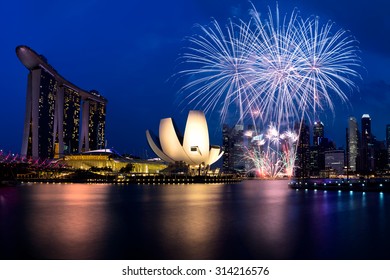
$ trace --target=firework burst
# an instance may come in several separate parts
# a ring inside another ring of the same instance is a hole
[[[255,67],[257,75],[253,82],[258,94],[252,97],[257,106],[264,113],[263,121],[271,121],[279,123],[287,123],[294,119],[299,121],[304,117],[311,119],[318,109],[330,108],[333,113],[334,109],[332,98],[337,97],[344,102],[348,100],[344,90],[352,91],[355,87],[354,80],[361,77],[357,71],[360,66],[359,52],[356,40],[343,29],[335,29],[333,22],[321,26],[318,17],[312,17],[305,19],[298,16],[298,11],[294,10],[289,17],[280,17],[278,7],[274,17],[270,10],[266,19],[262,20],[259,13],[253,7],[251,14],[253,18],[255,39],[256,43],[252,45],[252,51],[257,57]]]
[[[274,16],[269,8],[268,17],[263,20],[254,6],[251,11],[251,20],[246,23],[240,20],[236,24],[231,21],[223,28],[214,20],[207,26],[198,26],[201,33],[188,38],[190,45],[180,58],[189,68],[178,73],[183,76],[191,77],[189,82],[179,91],[185,95],[185,100],[205,109],[206,112],[217,108],[221,110],[222,121],[224,121],[231,107],[236,105],[240,114],[239,121],[252,114],[250,112],[259,111],[262,122],[286,123],[294,119],[300,119],[304,116],[309,117],[319,109],[329,108],[333,111],[332,97],[336,96],[343,101],[349,100],[343,90],[352,90],[355,86],[354,80],[359,77],[360,58],[356,40],[343,29],[337,30],[331,22],[321,26],[318,17],[302,18],[296,9],[288,16],[281,17],[277,6]]]
[[[265,133],[257,136],[250,146],[245,148],[244,155],[244,160],[247,164],[249,173],[253,173],[262,178],[277,178],[286,177],[290,178],[293,174],[294,166],[296,159],[296,143],[298,139],[298,135],[294,132],[290,130],[287,130],[283,133],[279,133],[275,126],[271,124]]]
[[[221,122],[224,122],[233,107],[239,112],[238,122],[242,123],[245,118],[251,118],[253,123],[265,127],[270,123],[275,123],[269,129],[264,139],[270,142],[269,146],[275,147],[252,153],[252,157],[261,159],[263,170],[268,163],[270,176],[292,169],[295,158],[295,148],[289,147],[287,154],[280,142],[290,138],[286,133],[280,134],[281,128],[296,122],[302,123],[303,118],[312,119],[316,112],[328,108],[334,113],[333,101],[335,97],[344,102],[349,101],[345,91],[352,92],[356,87],[354,80],[361,78],[358,72],[361,66],[357,41],[345,30],[336,28],[332,22],[321,25],[318,17],[302,18],[296,9],[289,15],[282,17],[277,6],[274,15],[270,9],[264,19],[253,5],[250,11],[250,20],[246,22],[239,20],[235,23],[231,21],[222,28],[215,19],[207,26],[198,26],[200,33],[188,38],[190,45],[182,55],[180,60],[188,67],[177,74],[182,77],[186,77],[189,81],[180,91],[187,103],[203,108],[206,112],[218,109],[221,113]]]
[[[197,26],[200,30],[202,34],[196,35],[189,38],[190,46],[182,56],[187,65],[191,65],[193,67],[179,72],[180,75],[192,77],[191,79],[181,90],[182,93],[190,93],[183,99],[189,103],[195,103],[195,106],[201,107],[207,112],[215,109],[221,105],[221,116],[224,121],[232,104],[238,106],[241,121],[253,108],[253,97],[256,93],[250,82],[251,77],[255,75],[255,69],[251,66],[248,47],[254,44],[254,37],[251,35],[250,26],[241,21],[238,25],[230,21],[226,28],[221,28],[217,21],[213,20],[208,26]]]

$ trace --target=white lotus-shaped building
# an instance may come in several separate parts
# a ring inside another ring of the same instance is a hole
[[[196,166],[202,165],[205,166],[209,166],[218,160],[223,154],[219,146],[210,146],[208,128],[204,113],[200,111],[189,111],[183,138],[173,122],[172,118],[167,118],[161,119],[159,129],[159,137],[152,136],[151,132],[147,129],[146,134],[147,140],[152,150],[163,160],[169,163],[184,162],[189,165]]]

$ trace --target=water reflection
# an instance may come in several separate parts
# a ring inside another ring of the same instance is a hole
[[[8,259],[384,259],[390,258],[390,224],[386,222],[390,214],[390,194],[303,190],[297,191],[289,189],[286,181],[260,181],[254,180],[230,185],[174,185],[154,186],[76,185],[34,185],[0,189],[0,257]]]
[[[40,195],[35,195],[31,202],[30,210],[27,214],[26,220],[29,237],[34,250],[39,252],[39,258],[60,259],[82,259],[93,258],[99,255],[101,247],[101,240],[108,228],[108,223],[107,211],[105,210],[106,198],[109,188],[104,185],[92,185],[75,184],[66,186],[58,185],[48,185],[36,186]]]
[[[19,199],[20,199],[18,191],[15,188],[11,187],[3,187],[5,188],[1,188],[0,195],[0,221],[4,221],[5,218],[6,220],[15,209],[19,203]]]
[[[212,185],[208,186],[202,185],[195,185],[190,188],[184,187],[172,187],[168,192],[173,192],[178,195],[171,195],[161,202],[161,208],[157,215],[156,220],[158,229],[159,229],[161,248],[173,257],[179,253],[181,258],[187,259],[190,258],[194,259],[198,258],[211,259],[215,258],[216,247],[218,242],[218,238],[223,221],[222,213],[218,208],[218,202],[223,194],[223,188],[219,185]],[[191,248],[191,250],[183,250],[183,248]]]
[[[287,186],[287,181],[269,181],[266,188],[258,189],[258,181],[251,181],[247,183],[252,187],[247,189],[244,193],[247,197],[253,198],[246,212],[246,218],[248,223],[247,230],[251,247],[256,248],[253,253],[254,256],[260,252],[266,252],[272,258],[282,258],[290,253],[292,243],[291,243],[284,237],[287,233],[291,232],[286,221],[289,216],[289,207],[286,202],[290,192],[286,192]],[[285,188],[278,187],[278,185],[282,185],[285,184]]]
[[[0,258],[8,257],[13,258],[13,254],[7,252],[14,252],[20,242],[14,238],[19,234],[18,220],[19,214],[22,211],[21,206],[24,204],[21,200],[21,196],[17,189],[10,187],[1,187],[0,190]]]

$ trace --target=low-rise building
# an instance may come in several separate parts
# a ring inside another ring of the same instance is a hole
[[[163,161],[134,159],[123,157],[114,151],[110,149],[102,149],[100,150],[95,150],[79,154],[66,155],[62,158],[58,160],[60,164],[63,164],[67,166],[76,169],[91,170],[98,170],[98,169],[116,172],[133,173],[158,173],[162,170],[168,166]]]

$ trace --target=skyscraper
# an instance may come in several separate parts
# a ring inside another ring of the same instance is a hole
[[[223,139],[222,140],[222,144],[224,152],[223,157],[222,155],[223,161],[223,171],[228,172],[230,172],[232,167],[231,152],[232,149],[231,144],[230,128],[229,127],[226,123],[225,125],[224,123],[222,131],[222,135]]]
[[[245,171],[245,163],[243,155],[244,151],[244,144],[243,125],[236,125],[232,128],[225,124],[223,127],[223,145],[224,149],[223,160],[223,170],[226,172],[240,172]]]
[[[313,146],[310,147],[310,172],[312,176],[317,176],[319,175],[319,171],[325,167],[325,158],[323,146],[324,132],[324,124],[320,121],[316,121],[318,122],[314,122],[313,129]]]
[[[65,153],[71,153],[80,152],[82,147],[85,150],[96,149],[104,146],[105,116],[105,108],[107,100],[95,91],[86,91],[81,89],[65,79],[51,66],[43,56],[38,54],[27,46],[18,46],[16,49],[17,56],[29,71],[27,85],[26,104],[26,108],[21,155],[36,158],[52,158],[57,155],[61,155]],[[80,128],[80,116],[83,121]]]
[[[388,157],[388,161],[387,162],[389,168],[390,166],[390,124],[389,124],[387,125],[386,126],[386,144]]]
[[[377,172],[375,173],[380,173],[388,169],[387,167],[388,165],[388,154],[386,145],[386,141],[378,141],[374,136],[373,139],[373,158],[372,163],[373,161],[372,167],[373,171]]]
[[[64,108],[63,131],[63,138],[64,146],[63,151],[68,154],[77,153],[79,150],[79,141],[80,129],[81,97],[78,92],[68,87],[64,87]]]
[[[357,122],[355,117],[349,117],[348,121],[347,138],[347,158],[348,170],[353,171],[351,172],[356,172],[357,168],[358,148],[358,127]]]
[[[85,151],[99,149],[104,147],[105,131],[104,129],[105,125],[105,104],[88,99],[84,101],[83,106],[83,116],[82,120],[83,126],[88,128],[82,131],[80,144],[79,149],[81,151]]]
[[[295,177],[300,178],[305,178],[309,177],[310,173],[310,132],[309,127],[304,121],[302,124],[296,123],[294,129],[299,136],[297,147],[297,161],[295,173]]]
[[[313,146],[319,146],[321,143],[322,138],[323,140],[324,134],[324,124],[320,121],[316,122],[314,122],[313,131]]]
[[[374,165],[373,160],[374,162],[374,155],[372,139],[371,128],[371,119],[369,115],[367,114],[363,114],[361,121],[362,136],[361,137],[362,146],[361,153],[361,168],[363,173],[367,174],[373,171]]]

